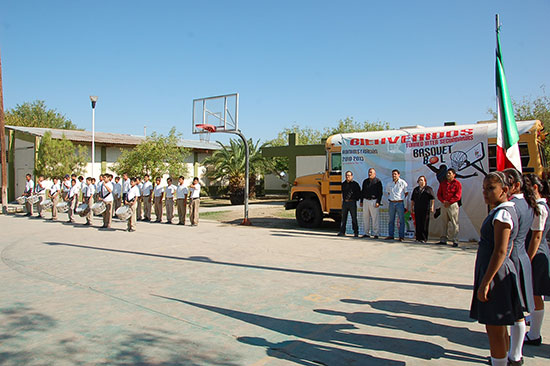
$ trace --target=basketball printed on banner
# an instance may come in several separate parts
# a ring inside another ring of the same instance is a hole
[[[429,160],[429,163],[432,164],[436,164],[439,160],[440,159],[436,156],[432,156]]]

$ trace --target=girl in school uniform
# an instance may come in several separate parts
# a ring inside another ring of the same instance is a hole
[[[518,234],[513,246],[510,258],[514,264],[520,280],[522,297],[524,308],[524,312],[531,313],[534,309],[534,300],[532,284],[532,277],[531,262],[526,250],[526,239],[533,222],[535,216],[539,215],[540,211],[533,193],[532,187],[525,185],[521,173],[515,169],[511,168],[503,171],[506,175],[511,186],[510,191],[510,201],[514,203],[518,219]],[[508,357],[512,363],[522,364],[522,351],[524,339],[527,330],[523,314],[510,329],[510,349]]]
[[[510,188],[507,178],[502,172],[490,172],[483,181],[483,194],[485,201],[492,209],[484,221],[481,228],[479,245],[475,263],[474,288],[470,311],[470,317],[485,325],[489,340],[491,355],[491,365],[496,366],[508,366],[508,336],[507,325],[513,325],[515,321],[523,316],[520,287],[515,267],[509,257],[519,227],[517,215],[513,203],[508,201],[508,195]]]
[[[525,185],[532,187],[536,201],[540,209],[540,214],[536,216],[531,227],[531,232],[530,239],[527,243],[527,252],[531,261],[533,280],[533,289],[535,305],[534,311],[530,313],[530,327],[529,331],[525,336],[524,344],[539,346],[542,342],[541,331],[542,324],[544,317],[544,296],[550,296],[550,249],[546,237],[550,229],[550,220],[549,209],[547,203],[547,198],[549,194],[548,186],[543,184],[538,176],[534,174],[529,174],[525,176]]]

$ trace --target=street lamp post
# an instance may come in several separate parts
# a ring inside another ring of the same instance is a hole
[[[98,97],[96,96],[90,96],[91,103],[92,109],[92,146],[91,150],[92,160],[91,177],[95,177],[94,167],[95,161],[95,108]]]

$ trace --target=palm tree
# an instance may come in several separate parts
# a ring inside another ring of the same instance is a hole
[[[230,199],[232,204],[242,204],[244,200],[246,152],[244,145],[240,140],[231,139],[228,145],[224,145],[218,141],[221,149],[216,151],[209,157],[204,160],[204,163],[207,167],[207,176],[212,179],[220,179],[228,182]],[[266,144],[259,145],[259,139],[255,144],[251,138],[248,140],[249,150],[249,186],[250,188],[249,197],[253,197],[255,193],[255,184],[257,176],[274,170],[272,161],[262,156],[261,150]]]

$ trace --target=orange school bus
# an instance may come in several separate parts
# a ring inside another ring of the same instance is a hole
[[[295,180],[291,189],[290,199],[285,205],[286,209],[296,209],[296,219],[300,226],[310,228],[320,226],[326,216],[339,222],[340,218],[342,199],[341,193],[342,171],[341,146],[343,139],[350,136],[367,139],[372,138],[372,132],[362,132],[364,133],[342,134],[332,135],[326,141],[326,165],[324,173],[315,174],[299,177]],[[522,164],[524,173],[534,173],[541,176],[546,168],[546,162],[541,143],[544,139],[543,126],[539,120],[517,122],[518,130],[520,137],[519,145]],[[473,128],[482,124],[487,125],[488,143],[488,159],[490,172],[496,170],[496,121],[481,121],[476,124],[468,125],[452,126],[463,128]],[[425,128],[420,127],[406,129],[412,134],[422,133]]]

